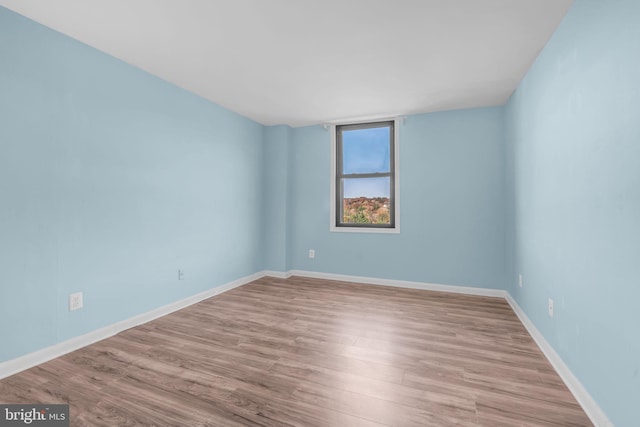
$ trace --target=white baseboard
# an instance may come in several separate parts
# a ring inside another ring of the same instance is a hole
[[[284,279],[295,276],[406,288],[447,292],[481,296],[504,298],[510,305],[531,336],[575,397],[596,427],[613,427],[612,423],[596,402],[527,316],[518,304],[506,290],[447,285],[337,274],[298,270],[291,270],[287,272],[269,271],[262,271],[233,281],[125,320],[17,358],[0,363],[0,379],[4,378],[114,335],[125,330],[145,323],[196,303],[266,276]]]
[[[0,379],[7,377],[76,350],[112,336],[127,329],[143,324],[199,302],[203,300],[230,290],[265,276],[264,272],[259,272],[197,294],[113,324],[70,339],[43,349],[0,363]]]
[[[447,285],[408,281],[375,278],[371,277],[356,276],[298,270],[292,270],[285,273],[285,277],[297,276],[322,279],[387,286],[415,289],[436,291],[465,294],[470,295],[505,298],[508,291],[497,289],[469,287],[463,286]]]
[[[590,419],[596,427],[613,427],[613,424],[581,383],[575,376],[557,353],[540,332],[511,295],[507,294],[506,299],[515,313],[558,374],[567,386]]]
[[[290,273],[270,270],[264,270],[262,273],[262,277],[268,276],[282,279],[286,279],[290,277],[291,275]]]
[[[446,285],[396,280],[383,279],[299,270],[293,270],[286,272],[264,272],[269,276],[285,278],[296,276],[379,285],[457,293],[504,298],[510,305],[531,336],[557,372],[596,427],[613,427],[612,423],[596,402],[527,316],[510,294],[505,290]]]

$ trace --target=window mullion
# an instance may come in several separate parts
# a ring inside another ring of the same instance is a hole
[[[362,178],[378,178],[391,177],[394,175],[390,172],[386,172],[382,173],[361,173],[347,174],[343,174],[339,175],[339,178],[353,179]]]

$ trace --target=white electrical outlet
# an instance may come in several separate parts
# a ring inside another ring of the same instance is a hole
[[[308,256],[310,259],[314,259],[315,257],[315,251],[314,249],[310,249],[308,255]]]
[[[552,299],[550,297],[548,300],[548,311],[549,317],[553,318],[554,314],[554,303]]]
[[[519,274],[519,280],[518,278],[519,287],[522,288],[523,286],[523,279],[522,274]]]
[[[69,295],[69,311],[72,311],[80,309],[83,307],[83,293],[81,292],[77,292],[79,293],[74,293]]]
[[[184,280],[184,270],[182,269],[178,269],[178,280]]]

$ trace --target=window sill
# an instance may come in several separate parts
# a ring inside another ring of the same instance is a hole
[[[399,227],[393,228],[374,228],[352,227],[340,227],[330,226],[330,232],[355,233],[363,233],[386,234],[400,234],[400,231]]]

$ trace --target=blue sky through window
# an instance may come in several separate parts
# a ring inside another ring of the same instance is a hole
[[[344,198],[367,197],[371,198],[376,197],[383,197],[390,198],[390,180],[387,176],[382,178],[370,178],[348,179],[344,180]]]
[[[343,174],[390,172],[390,127],[385,127],[347,130],[342,132],[343,158]],[[390,197],[389,178],[371,178],[361,179],[344,179],[344,198],[365,197]]]

